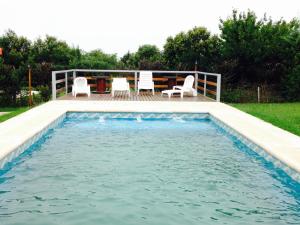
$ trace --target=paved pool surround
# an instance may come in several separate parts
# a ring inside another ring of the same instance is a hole
[[[127,112],[178,113],[208,113],[213,121],[228,132],[236,137],[249,147],[282,169],[294,179],[300,182],[300,137],[279,128],[250,115],[225,104],[216,102],[187,102],[131,101],[88,101],[62,100],[60,101],[51,101],[30,110],[6,121],[0,124],[0,170],[7,163],[19,155],[44,134],[50,128],[55,126],[65,118],[67,112]]]

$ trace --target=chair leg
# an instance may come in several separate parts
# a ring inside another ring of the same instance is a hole
[[[112,97],[114,97],[114,91],[110,92],[112,93]]]
[[[152,91],[153,97],[155,94],[154,89],[153,87]]]
[[[139,90],[138,88],[137,95],[139,95]]]

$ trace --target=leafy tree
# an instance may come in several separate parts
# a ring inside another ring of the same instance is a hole
[[[283,88],[282,93],[283,91],[284,98],[290,101],[299,101],[300,99],[300,64],[299,64],[288,73],[283,83]]]
[[[144,60],[148,60],[153,62],[156,61],[161,60],[161,53],[157,46],[153,45],[143,45],[139,47],[137,52],[136,52],[135,56],[138,61]]]
[[[87,53],[83,53],[79,59],[78,58],[74,60],[71,64],[71,67],[76,68],[96,69],[116,69],[118,62],[118,60],[116,54],[106,54],[100,50],[95,50]]]
[[[71,48],[65,41],[61,41],[54,37],[47,35],[45,39],[39,38],[33,43],[30,54],[30,58],[29,60],[33,70],[32,76],[33,78],[33,85],[37,86],[38,85],[51,85],[51,71],[56,70],[65,69],[69,68],[71,62],[80,59],[81,55],[81,51],[77,48]]]
[[[3,48],[3,56],[0,62],[0,89],[3,93],[5,101],[7,101],[7,104],[16,103],[16,96],[20,91],[22,84],[26,79],[27,61],[28,63],[29,54],[31,46],[31,42],[24,37],[18,37],[12,30],[8,30],[0,39],[0,47]]]
[[[122,58],[121,56],[120,63],[121,68],[126,69],[135,69],[137,68],[136,63],[136,61],[134,53],[130,53],[129,50]]]
[[[67,43],[63,41],[61,41],[54,37],[50,36],[46,36],[44,40],[40,38],[36,40],[33,44],[31,54],[31,60],[36,63],[48,63],[52,65],[55,69],[55,67],[60,68],[67,68],[72,60],[74,60],[74,58],[80,58],[81,54],[80,50],[78,48],[76,49],[69,47]]]
[[[172,69],[193,70],[196,60],[199,66],[202,70],[212,70],[219,60],[220,56],[220,49],[221,43],[217,35],[212,35],[208,32],[206,28],[202,27],[196,27],[186,33],[182,32],[178,34],[174,37],[169,37],[166,42],[164,46],[164,57],[167,65]]]
[[[280,82],[284,74],[287,73],[294,64],[294,58],[297,51],[297,47],[296,37],[299,36],[299,22],[294,20],[289,23],[282,20],[275,22],[265,17],[262,19],[258,20],[254,12],[240,13],[233,11],[233,15],[225,21],[221,20],[220,28],[221,30],[221,37],[223,41],[222,46],[222,54],[223,58],[221,66],[227,76],[229,71],[231,78],[231,82],[270,83],[276,83]],[[226,71],[226,67],[226,66],[230,66],[230,70]]]
[[[147,69],[158,70],[163,69],[164,66],[162,60],[162,55],[160,51],[157,46],[153,45],[143,45],[142,47],[141,45],[135,55],[136,60],[137,60],[139,70],[140,69]]]
[[[31,61],[30,63],[32,70],[32,85],[35,87],[40,85],[47,86],[51,86],[51,79],[52,81],[51,74],[51,73],[53,70],[60,69],[51,63],[47,62],[36,63]]]
[[[149,69],[156,70],[163,69],[164,67],[163,61],[162,54],[156,45],[143,45],[138,48],[138,49],[136,53],[131,53],[129,52],[122,57],[120,61],[124,68],[131,69]]]

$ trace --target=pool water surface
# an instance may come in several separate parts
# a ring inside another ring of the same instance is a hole
[[[152,225],[237,224],[300,224],[300,185],[288,176],[224,131],[208,119],[143,119],[67,118],[59,126],[49,131],[44,137],[11,163],[7,164],[0,172],[0,225],[39,225],[62,224],[66,225],[99,224],[123,225],[146,224]]]

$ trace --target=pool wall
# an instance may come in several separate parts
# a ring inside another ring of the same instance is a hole
[[[20,155],[29,148],[46,134],[49,130],[54,128],[64,120],[66,116],[66,113],[64,113],[64,114],[60,116],[45,127],[41,130],[36,133],[31,137],[28,139],[23,143],[0,159],[0,169],[2,169],[5,165],[13,160]]]
[[[274,157],[270,154],[263,148],[256,144],[245,136],[235,130],[218,119],[211,115],[210,114],[210,119],[219,127],[225,131],[226,133],[240,141],[242,143],[253,151],[255,152],[269,162],[273,163],[274,166],[281,169],[293,179],[298,182],[300,183],[300,173],[290,167],[289,166],[278,159]]]
[[[60,124],[66,117],[71,118],[81,118],[85,119],[106,118],[118,119],[119,118],[134,119],[138,118],[147,119],[209,119],[215,123],[218,127],[222,129],[228,134],[233,137],[237,139],[249,148],[264,158],[268,161],[273,163],[275,167],[280,168],[293,179],[300,183],[300,173],[295,170],[288,165],[273,156],[267,151],[262,147],[255,143],[244,135],[240,133],[233,128],[214,116],[208,113],[177,113],[153,112],[155,113],[147,112],[65,112],[30,138],[13,150],[0,159],[0,169],[2,169],[6,164],[10,162],[21,154],[27,149],[41,138],[50,129],[54,128]]]
[[[135,119],[139,118],[146,119],[209,119],[210,115],[207,113],[165,113],[137,112],[119,112],[121,113],[115,112],[68,112],[66,116],[69,118],[83,118],[90,119],[101,118],[120,119],[124,118],[125,119]]]

